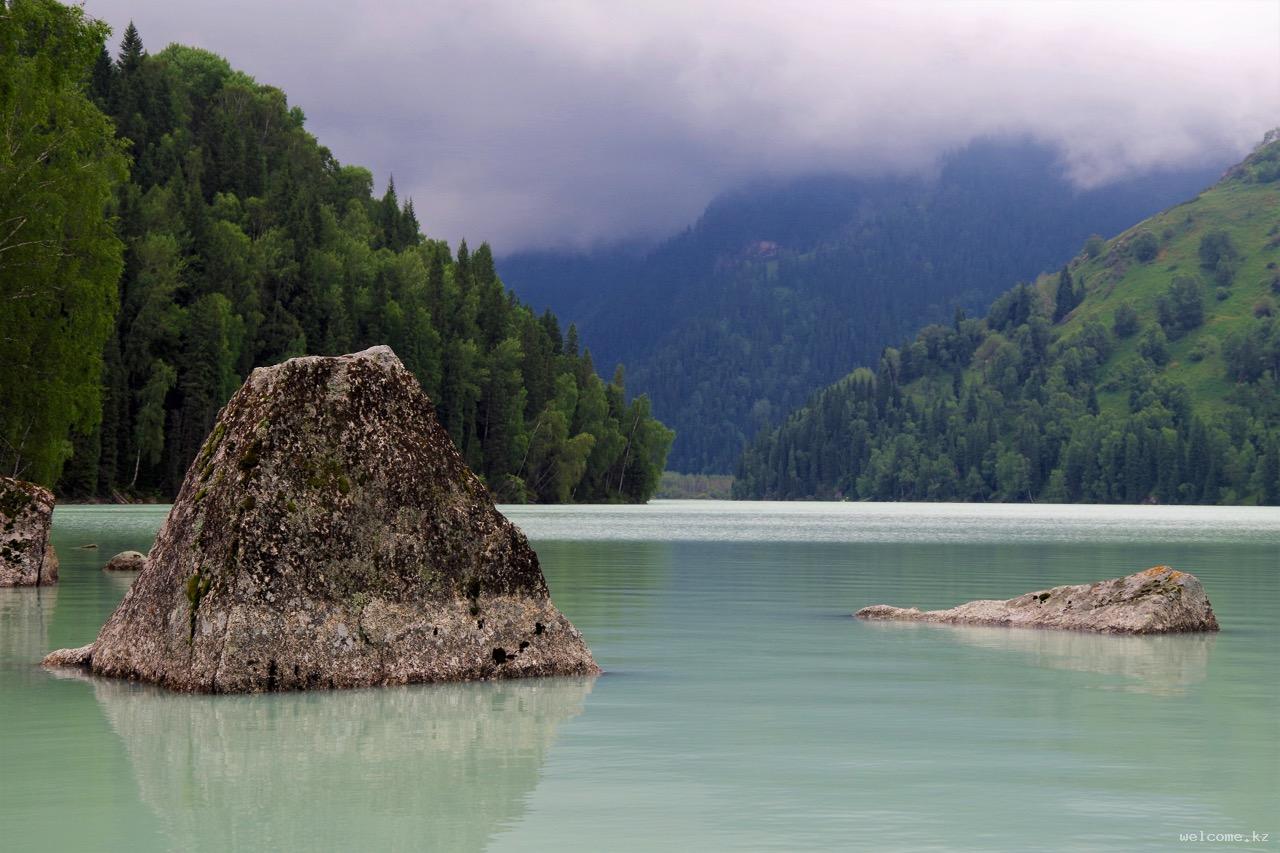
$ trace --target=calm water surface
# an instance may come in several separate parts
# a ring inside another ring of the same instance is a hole
[[[1178,833],[1268,832],[1280,850],[1280,511],[1263,509],[658,502],[646,507],[503,508],[534,540],[557,603],[583,632],[607,675],[595,678],[254,697],[191,697],[118,682],[48,673],[32,665],[49,649],[88,643],[124,593],[130,579],[100,572],[101,563],[120,549],[148,549],[165,508],[61,507],[54,518],[63,582],[44,590],[0,590],[0,850],[377,850],[936,849],[1083,850],[1214,849],[1211,843],[1180,844]],[[1214,637],[1123,638],[1036,631],[860,623],[848,614],[872,602],[933,607],[1124,574],[1159,562],[1195,572],[1204,581],[1224,629]]]

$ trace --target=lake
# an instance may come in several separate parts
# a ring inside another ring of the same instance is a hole
[[[90,642],[131,581],[99,570],[117,550],[148,548],[166,507],[66,507],[56,510],[54,537],[62,562],[62,582],[54,588],[0,590],[0,848],[7,850],[277,850],[714,850],[729,849],[1164,850],[1181,847],[1178,834],[1265,833],[1280,840],[1280,509],[687,502],[656,502],[644,507],[503,507],[538,549],[556,603],[583,633],[606,674],[599,677],[246,697],[171,695],[150,687],[41,670],[33,665],[47,650]],[[859,622],[849,614],[873,602],[934,607],[1122,575],[1164,562],[1202,579],[1224,629],[1218,635],[1133,638],[1062,632]],[[1241,848],[1196,841],[1190,849]]]

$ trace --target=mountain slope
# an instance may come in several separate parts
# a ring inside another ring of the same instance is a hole
[[[737,497],[1005,500],[1244,503],[1280,503],[1280,271],[1280,141],[1274,131],[1252,155],[1207,191],[1105,241],[1095,240],[1061,272],[1012,289],[995,301],[985,320],[958,319],[950,326],[928,326],[901,348],[887,348],[874,371],[861,368],[817,394],[778,428],[760,437],[739,461]]]
[[[656,413],[677,429],[669,464],[675,470],[703,472],[728,471],[748,439],[856,363],[873,361],[882,348],[932,321],[948,321],[957,307],[981,311],[1010,281],[1029,278],[1066,260],[1091,232],[1109,233],[1192,194],[1215,180],[1221,169],[1152,174],[1084,192],[1074,189],[1062,174],[1055,151],[1027,141],[985,141],[945,157],[936,177],[868,180],[832,175],[752,185],[715,200],[693,227],[646,254],[621,250],[576,256],[548,253],[515,255],[498,261],[505,280],[530,304],[549,307],[584,330],[584,340],[601,364],[628,363],[630,387],[651,395]]]
[[[646,501],[657,487],[672,433],[651,417],[647,397],[628,400],[620,376],[607,384],[550,312],[538,315],[514,298],[498,278],[489,246],[452,248],[422,235],[411,203],[398,200],[393,185],[378,199],[368,169],[338,163],[305,128],[305,117],[279,90],[255,81],[212,52],[176,45],[150,56],[131,25],[115,62],[102,50],[92,74],[83,69],[94,102],[110,117],[133,157],[132,175],[116,189],[119,233],[126,245],[118,298],[100,318],[109,329],[101,371],[102,405],[80,433],[54,437],[73,451],[58,486],[64,496],[173,496],[222,406],[253,368],[303,354],[337,354],[389,343],[422,384],[459,451],[502,501]],[[0,445],[0,462],[20,471],[25,460]],[[0,365],[21,377],[22,362]]]

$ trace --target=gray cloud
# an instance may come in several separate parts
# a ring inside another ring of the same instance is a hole
[[[1280,0],[1118,2],[1057,0],[1014,2],[785,2],[656,0],[639,3],[591,2],[338,3],[139,0],[87,0],[86,10],[122,31],[131,17],[152,51],[174,40],[214,50],[264,83],[280,86],[308,115],[310,129],[343,161],[373,167],[380,183],[392,172],[433,236],[491,240],[499,251],[538,245],[572,245],[668,233],[693,219],[713,194],[748,177],[831,170],[856,173],[927,168],[939,153],[983,134],[1026,133],[1062,145],[1072,178],[1086,186],[1136,170],[1204,162],[1207,157],[1243,153],[1280,119]]]

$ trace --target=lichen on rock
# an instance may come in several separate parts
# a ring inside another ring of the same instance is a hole
[[[0,587],[27,586],[39,586],[57,583],[59,562],[50,538],[55,498],[49,490],[35,484],[7,477],[0,477]]]
[[[1194,575],[1164,566],[1157,566],[1128,576],[1086,584],[1062,586],[1024,594],[1008,600],[976,600],[946,610],[924,611],[887,605],[875,605],[861,609],[854,615],[864,619],[1063,629],[1119,634],[1149,634],[1218,631],[1219,626],[1202,584]]]
[[[144,680],[183,691],[248,692],[599,672],[581,635],[553,605],[536,556],[522,533],[497,511],[485,487],[466,467],[417,382],[386,346],[353,355],[297,358],[254,372],[223,410],[191,468],[140,574],[87,652],[50,655],[48,665],[84,662],[97,674]]]

